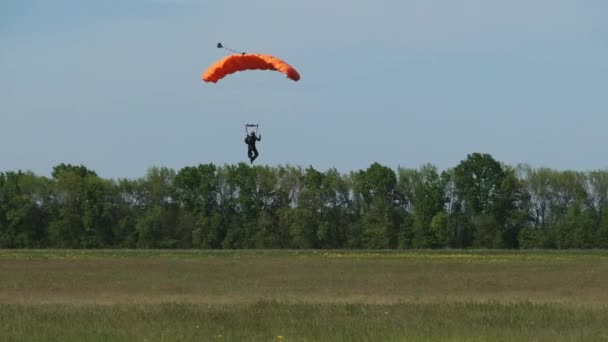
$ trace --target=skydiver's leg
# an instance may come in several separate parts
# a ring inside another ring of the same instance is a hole
[[[252,162],[259,156],[258,150],[257,152],[257,148],[253,147],[255,148],[252,149],[253,155],[250,159],[251,159],[251,163]]]

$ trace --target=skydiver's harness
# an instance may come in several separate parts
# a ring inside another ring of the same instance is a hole
[[[257,136],[258,129],[259,125],[257,124],[245,124],[245,128],[246,134],[245,143],[246,143],[251,146],[253,145],[250,142],[251,137],[250,136],[248,130],[249,127],[253,128],[254,126],[255,128],[255,135]],[[255,137],[253,143],[254,145],[255,143]]]

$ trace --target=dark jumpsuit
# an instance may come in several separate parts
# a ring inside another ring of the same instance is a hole
[[[248,146],[248,156],[250,160],[251,163],[257,158],[259,154],[256,147],[256,141],[261,141],[261,137],[258,137],[254,134],[246,136],[245,141],[245,142]]]

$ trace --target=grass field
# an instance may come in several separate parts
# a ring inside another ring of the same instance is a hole
[[[608,251],[428,251],[406,252],[286,251],[26,251],[1,250],[0,255],[0,341],[358,341],[431,341],[444,340],[467,341],[561,341],[608,341]]]

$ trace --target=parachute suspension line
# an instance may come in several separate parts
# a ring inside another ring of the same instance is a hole
[[[247,53],[243,52],[234,50],[226,47],[220,42],[217,43],[217,48],[225,49],[226,50],[230,51],[234,53],[238,53],[242,55],[244,55]]]

